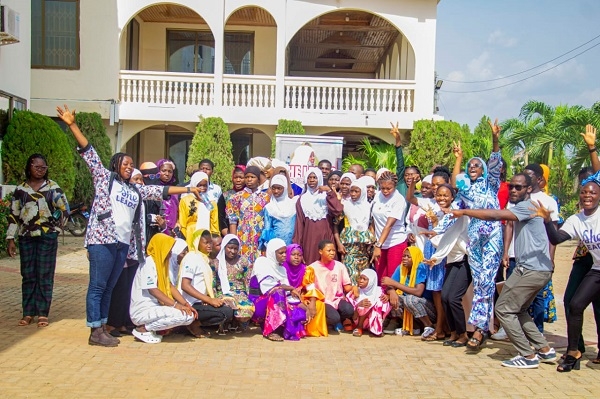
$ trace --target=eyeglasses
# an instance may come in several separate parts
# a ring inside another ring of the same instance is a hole
[[[161,173],[157,173],[155,174],[149,174],[143,175],[143,176],[152,180],[155,179],[159,179],[161,175]]]
[[[479,163],[471,163],[466,166],[470,169],[471,168],[480,168],[483,166]]]
[[[509,191],[514,189],[518,191],[520,191],[524,189],[525,188],[529,187],[528,185],[512,184],[508,184]]]
[[[33,168],[40,171],[44,171],[48,169],[48,166],[42,166],[36,165],[32,165]]]

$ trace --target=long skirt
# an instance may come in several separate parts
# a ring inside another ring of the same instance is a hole
[[[277,286],[260,296],[254,301],[255,311],[253,318],[254,322],[264,323],[263,330],[263,336],[267,337],[269,335],[279,328],[283,326],[283,338],[287,340],[298,340],[306,335],[305,329],[303,324],[306,320],[306,311],[300,307],[300,303],[290,303],[286,295],[286,292],[282,290]]]
[[[363,326],[357,326],[360,328],[366,329],[375,335],[381,335],[383,332],[383,321],[391,310],[391,307],[389,302],[384,303],[380,300],[373,304],[369,308],[357,307],[357,302],[353,295],[349,295],[348,298],[349,302],[354,306],[355,312],[354,323],[357,324],[360,316],[368,315],[363,322]]]
[[[248,295],[244,291],[238,290],[231,290],[230,294],[218,296],[225,301],[228,306],[234,310],[234,316],[236,320],[240,322],[244,322],[249,321],[252,317],[254,313],[255,308],[253,303],[248,299]]]

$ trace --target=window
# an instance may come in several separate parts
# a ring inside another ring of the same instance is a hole
[[[168,72],[207,73],[214,74],[215,43],[213,33],[204,31],[194,31],[172,30],[167,32],[168,64]],[[236,74],[249,75],[253,74],[253,58],[254,36],[252,32],[247,33],[241,32],[226,32],[224,48],[224,74]]]
[[[14,111],[15,110],[27,110],[27,104],[26,100],[19,97],[14,96],[10,94],[0,90],[0,139],[6,134],[7,128]]]
[[[31,60],[32,68],[61,69],[79,69],[79,0],[32,0],[32,27]]]

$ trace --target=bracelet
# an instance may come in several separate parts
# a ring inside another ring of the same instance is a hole
[[[191,193],[191,187],[188,186],[187,189],[187,193]]]
[[[595,146],[592,148],[590,148],[588,149],[590,153],[596,152],[597,151],[597,147]]]
[[[179,302],[175,301],[172,307],[175,308],[178,303]]]

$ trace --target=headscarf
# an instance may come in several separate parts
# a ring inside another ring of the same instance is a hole
[[[336,175],[340,177],[340,181],[343,174],[341,171],[337,170],[333,171],[331,171],[327,177],[327,181],[328,180],[334,175]]]
[[[425,176],[422,180],[423,183],[427,183],[432,184],[432,179],[433,175],[432,174],[428,174],[430,175]]]
[[[418,267],[424,258],[422,251],[417,246],[411,246],[406,248],[410,253],[412,260],[412,266],[410,270],[410,276],[408,267],[401,265],[400,278],[400,283],[404,285],[408,275],[409,282],[407,286],[412,288],[415,286]],[[403,314],[403,329],[412,335],[413,327],[413,314],[405,307]],[[395,291],[401,296],[403,292],[398,289]]]
[[[352,183],[357,180],[355,174],[347,172],[347,173],[342,174],[342,175],[340,178],[340,183],[344,178],[348,178],[350,181],[350,183]]]
[[[544,190],[545,194],[549,195],[549,184],[550,170],[548,166],[544,164],[540,164],[541,169],[542,167],[543,172],[543,176],[546,183],[545,187],[544,185]]]
[[[301,246],[297,244],[292,244],[287,247],[286,254],[286,259],[283,266],[286,270],[287,277],[289,282],[291,286],[296,288],[302,285],[303,280],[306,269],[306,264],[302,263],[296,266],[291,266],[291,253],[297,250],[300,251],[300,255],[303,256],[303,251]]]
[[[157,233],[151,239],[147,247],[148,256],[151,257],[154,262],[157,272],[157,287],[159,290],[173,300],[169,275],[169,253],[171,252],[175,242],[174,238],[163,233]]]
[[[378,278],[375,270],[371,269],[364,269],[360,274],[368,278],[368,284],[364,289],[359,287],[359,296],[357,299],[357,303],[364,299],[368,299],[373,306],[375,304],[381,295],[381,291],[377,283]]]
[[[172,166],[173,170],[173,174],[170,180],[166,183],[159,179],[160,184],[163,185],[172,185],[175,183],[176,177],[175,178],[176,174],[175,175],[176,168],[175,163],[167,159],[160,159],[156,164],[158,168],[159,172],[164,164],[168,164]]]
[[[389,169],[385,168],[381,168],[377,170],[376,175],[376,181],[380,181],[379,180],[381,176],[384,172],[392,172]]]
[[[375,179],[374,179],[370,176],[365,175],[365,176],[360,177],[357,181],[361,181],[364,185],[365,187],[372,186],[376,186],[376,184]]]
[[[131,174],[130,178],[135,176],[137,175],[141,175],[143,179],[143,176],[141,172],[140,171],[140,170],[134,168]]]
[[[593,182],[600,186],[600,171],[599,171],[588,177],[582,181],[581,186],[582,187],[591,182]]]
[[[176,237],[174,246],[171,251],[171,255],[169,261],[169,266],[170,280],[173,285],[177,285],[179,277],[179,265],[177,259],[180,254],[187,248],[187,244],[185,240]]]
[[[347,218],[351,228],[354,230],[362,232],[367,231],[369,226],[371,205],[367,199],[367,189],[365,183],[359,179],[352,183],[350,187],[356,187],[360,189],[361,193],[359,199],[353,202],[350,198],[341,200],[344,207],[344,213]]]
[[[270,215],[279,220],[286,219],[296,214],[296,205],[297,197],[290,199],[288,195],[288,182],[286,177],[280,174],[273,176],[270,182],[270,186],[279,185],[284,188],[282,195],[278,198],[272,195],[269,202],[265,207]]]
[[[478,157],[473,157],[467,161],[465,168],[465,173],[458,174],[456,178],[456,185],[459,191],[468,190],[472,184],[476,183],[474,182],[485,181],[487,178],[488,172],[488,168],[486,162],[482,158]],[[472,182],[468,173],[468,166],[472,160],[476,160],[481,163],[483,171],[482,170],[482,175],[473,182]]]
[[[289,165],[282,161],[278,159],[272,159],[271,162],[273,168],[276,168],[281,167],[288,171],[289,173],[290,169]]]
[[[260,178],[261,173],[261,169],[259,167],[255,166],[247,166],[244,173],[245,175],[250,174],[251,174],[257,177],[258,178]]]
[[[233,241],[237,242],[239,247],[241,248],[241,242],[238,237],[234,234],[228,234],[222,239],[221,249],[218,254],[216,258],[218,261],[218,268],[217,272],[220,282],[221,288],[223,295],[227,295],[231,293],[227,272],[227,263],[225,255],[226,246]]]
[[[196,171],[192,176],[190,180],[189,187],[197,187],[198,184],[203,181],[206,180],[208,184],[209,179],[208,175],[204,172],[200,171]]]
[[[270,159],[269,158],[261,157],[256,157],[252,158],[248,161],[246,166],[247,168],[253,166],[258,167],[260,172],[261,171],[265,172],[264,171],[272,168],[272,164]]]
[[[261,256],[256,259],[253,269],[253,274],[257,279],[261,285],[261,292],[265,293],[278,284],[283,285],[289,285],[289,281],[286,273],[286,269],[277,262],[276,251],[283,247],[287,247],[285,243],[282,239],[276,238],[268,242],[266,250],[266,256]],[[267,283],[266,284],[262,282],[266,277],[269,277],[278,282],[274,285]]]
[[[204,232],[211,232],[205,228],[199,228],[194,232],[192,237],[193,241],[192,249],[190,249],[190,252],[193,252],[203,260],[202,264],[205,283],[208,297],[214,298],[213,279],[213,273],[211,268],[210,268],[208,255],[203,253],[198,249],[198,247],[201,237]]]
[[[232,172],[232,178],[236,171],[240,170],[245,173],[246,166],[244,165],[235,165],[235,166]]]
[[[314,153],[314,149],[310,146],[306,145],[299,145],[294,151],[291,157],[290,164],[295,165],[303,165],[314,166],[314,160],[312,164],[310,161],[310,156]]]
[[[316,167],[309,168],[304,177],[305,191],[300,197],[301,207],[305,216],[311,220],[316,221],[324,219],[327,215],[328,209],[326,199],[326,193],[322,192],[319,192],[318,187],[323,186],[323,178],[321,170]],[[308,187],[307,182],[309,175],[314,173],[316,175],[318,182],[317,186],[314,190]]]

